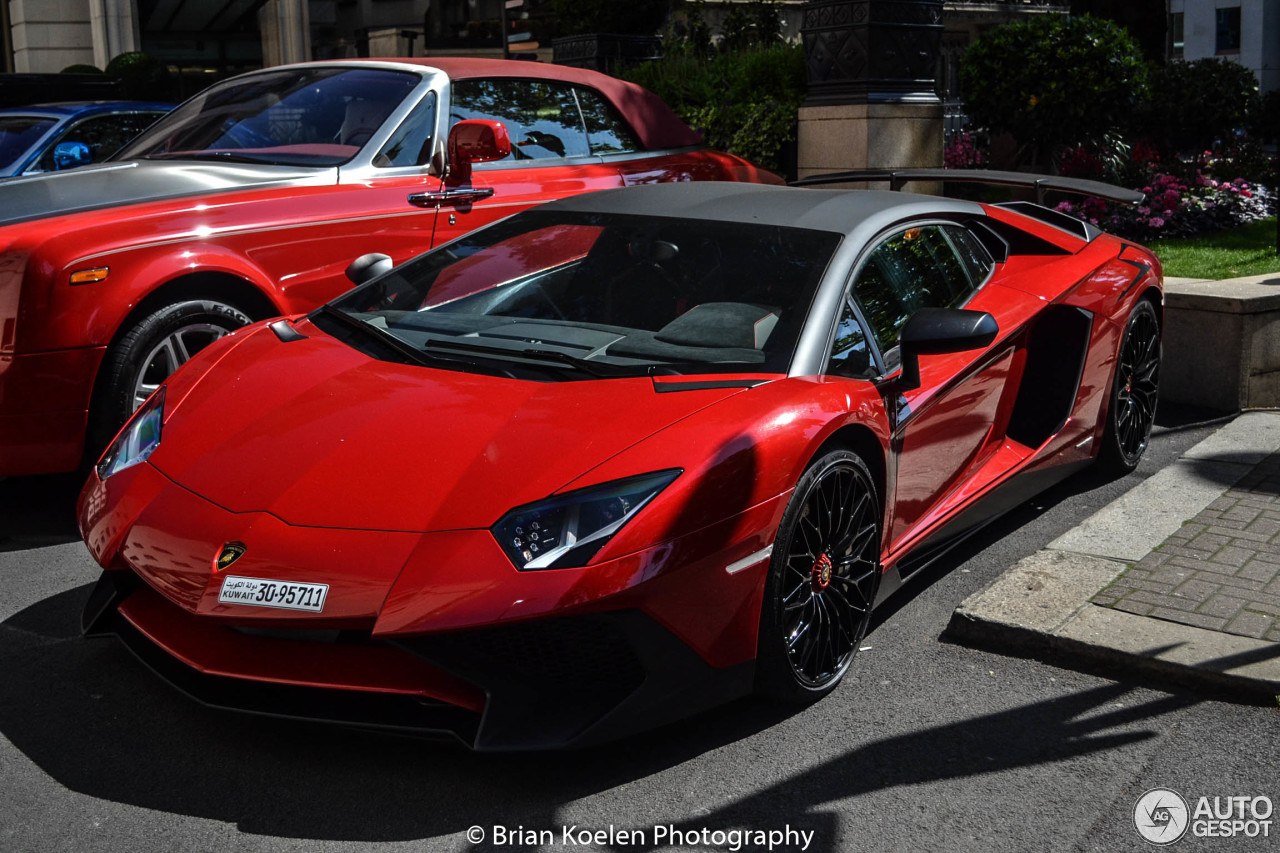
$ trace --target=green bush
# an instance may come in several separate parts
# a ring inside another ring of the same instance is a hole
[[[128,52],[115,57],[106,65],[105,74],[121,78],[124,91],[124,97],[130,99],[164,99],[168,97],[169,77],[167,66],[148,54],[141,52]]]
[[[1129,128],[1136,111],[1147,95],[1147,69],[1136,41],[1119,25],[1086,15],[1065,16],[1036,15],[990,29],[970,46],[961,64],[961,83],[966,111],[975,126],[1011,134],[1021,146],[1020,160],[1046,166],[1064,147],[1085,145],[1100,151]]]
[[[782,21],[780,7],[772,0],[751,0],[747,3],[735,4],[726,15],[722,26],[724,39],[723,48],[730,50],[741,50],[774,44],[782,39]]]
[[[797,112],[806,94],[803,52],[799,45],[779,44],[740,51],[729,51],[707,56],[692,51],[674,50],[659,60],[627,69],[623,76],[659,94],[689,125],[702,130],[709,146],[739,155],[763,167],[776,170],[782,168],[783,147],[795,140]]]
[[[1256,79],[1252,71],[1238,63],[1214,58],[1206,58],[1190,62],[1174,61],[1163,67],[1153,67],[1151,75],[1151,94],[1143,111],[1142,132],[1169,154],[1195,154],[1215,148],[1215,143],[1230,144],[1236,133],[1254,123],[1260,112],[1261,103]]]
[[[69,74],[103,74],[102,70],[93,65],[85,64],[73,64],[62,69],[60,73]]]

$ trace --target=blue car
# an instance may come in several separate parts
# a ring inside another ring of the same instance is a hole
[[[73,168],[105,159],[173,108],[173,104],[135,101],[94,101],[57,103],[0,109],[0,178]]]

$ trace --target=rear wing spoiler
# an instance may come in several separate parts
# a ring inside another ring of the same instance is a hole
[[[1036,204],[1044,205],[1045,193],[1052,191],[1095,197],[1109,201],[1133,205],[1141,203],[1145,197],[1143,193],[1098,181],[1018,172],[985,170],[922,168],[903,169],[868,169],[817,175],[794,181],[790,185],[801,187],[841,183],[870,182],[888,182],[893,191],[901,190],[903,184],[916,181],[947,182],[962,182],[1031,188],[1035,190]]]

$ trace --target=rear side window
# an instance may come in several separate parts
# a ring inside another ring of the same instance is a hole
[[[974,234],[967,229],[959,226],[944,226],[943,230],[954,246],[959,257],[968,271],[975,286],[980,285],[988,278],[994,269],[994,261],[987,249]]]
[[[592,90],[582,87],[573,87],[581,109],[588,138],[591,154],[602,155],[636,152],[642,149],[630,128],[609,102],[602,96]]]
[[[453,83],[450,124],[469,119],[497,120],[505,123],[512,145],[511,160],[535,160],[585,156],[591,153],[578,106],[570,87],[539,81],[499,79],[489,80],[459,80]]]
[[[607,100],[592,89],[557,82],[513,79],[456,80],[452,86],[450,125],[465,119],[497,120],[505,124],[512,143],[511,160],[542,160],[625,153],[639,150],[639,145],[631,129]]]

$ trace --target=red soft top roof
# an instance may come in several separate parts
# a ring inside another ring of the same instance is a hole
[[[637,85],[590,70],[530,61],[458,57],[395,58],[385,57],[366,60],[403,63],[432,67],[445,72],[451,79],[492,78],[541,79],[577,83],[597,90],[614,104],[631,126],[646,149],[677,148],[702,144],[702,135],[685,124],[657,95]]]

